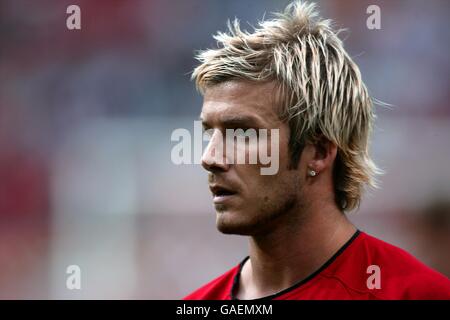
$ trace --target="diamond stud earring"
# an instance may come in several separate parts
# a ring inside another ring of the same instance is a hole
[[[309,173],[310,176],[313,177],[317,175],[317,172],[313,170],[310,170]]]

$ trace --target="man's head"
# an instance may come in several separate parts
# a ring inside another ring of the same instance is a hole
[[[213,193],[220,193],[215,199],[218,228],[225,233],[254,234],[262,231],[296,208],[308,207],[311,201],[332,201],[340,211],[350,211],[359,206],[365,183],[376,187],[374,175],[381,172],[370,159],[368,152],[370,134],[374,117],[371,100],[361,79],[359,69],[345,51],[342,43],[330,26],[330,21],[319,19],[313,5],[294,2],[272,20],[265,21],[252,33],[241,31],[237,21],[229,24],[230,33],[218,33],[215,37],[219,44],[218,48],[201,52],[198,57],[201,63],[192,73],[197,85],[204,96],[204,101],[201,116],[206,128],[214,130],[208,148],[203,156],[203,165],[209,172],[209,178]],[[214,161],[209,151],[211,146],[224,136],[225,129],[279,129],[279,172],[274,175],[260,175],[261,164],[230,164]],[[310,170],[317,172],[316,177],[309,174]]]

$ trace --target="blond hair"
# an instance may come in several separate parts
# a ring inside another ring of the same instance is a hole
[[[372,110],[372,101],[362,80],[359,69],[345,50],[342,42],[338,37],[339,31],[335,32],[331,26],[331,21],[319,18],[314,4],[304,3],[297,1],[287,6],[283,13],[275,13],[274,19],[262,21],[253,33],[242,31],[238,19],[228,23],[229,33],[219,32],[214,36],[218,43],[218,48],[202,51],[196,57],[202,63],[194,69],[192,77],[196,82],[197,87],[203,94],[207,87],[230,80],[239,79],[254,81],[276,81],[278,90],[278,94],[282,108],[281,118],[288,121],[291,131],[289,146],[291,161],[295,167],[306,142],[316,143],[320,137],[324,137],[336,145],[338,150],[334,165],[333,179],[336,203],[342,211],[349,211],[359,207],[365,184],[378,189],[378,183],[374,175],[384,173],[374,164],[369,155],[369,140],[375,116]]]

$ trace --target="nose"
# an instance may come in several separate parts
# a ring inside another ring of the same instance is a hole
[[[226,160],[226,155],[224,145],[224,141],[223,136],[220,130],[214,130],[210,140],[202,156],[201,161],[203,168],[210,172],[214,172],[227,171],[229,168],[229,164]]]

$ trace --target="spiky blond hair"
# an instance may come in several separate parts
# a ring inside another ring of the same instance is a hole
[[[384,173],[374,164],[369,155],[369,140],[375,115],[372,111],[372,101],[362,80],[359,69],[345,50],[342,42],[338,37],[339,31],[334,31],[329,20],[323,20],[318,15],[315,4],[297,1],[288,5],[283,13],[275,13],[274,19],[261,21],[252,33],[242,31],[238,19],[228,23],[229,33],[219,32],[214,36],[218,43],[218,48],[202,51],[196,57],[202,63],[194,69],[192,77],[196,82],[197,88],[203,93],[210,86],[230,80],[239,79],[254,81],[275,81],[279,90],[277,95],[282,110],[279,118],[288,121],[291,132],[289,147],[292,165],[296,165],[306,142],[315,143],[320,137],[324,137],[336,145],[338,150],[334,166],[333,178],[336,203],[342,211],[349,211],[359,207],[365,184],[377,188],[378,184],[375,175]]]

